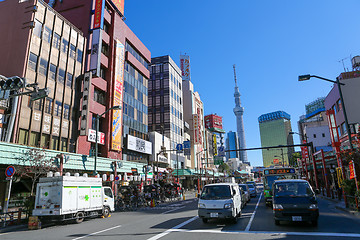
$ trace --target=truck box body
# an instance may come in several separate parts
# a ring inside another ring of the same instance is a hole
[[[33,211],[33,216],[56,216],[76,213],[80,211],[85,212],[101,211],[103,208],[104,202],[102,182],[101,178],[66,176],[59,176],[57,177],[53,177],[41,178],[37,186],[37,191],[35,203],[35,208]]]

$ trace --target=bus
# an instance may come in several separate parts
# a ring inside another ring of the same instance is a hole
[[[296,179],[299,177],[296,173],[295,168],[289,167],[277,167],[273,168],[267,168],[263,170],[263,173],[264,197],[266,205],[270,205],[272,202],[272,186],[275,180],[286,179]]]

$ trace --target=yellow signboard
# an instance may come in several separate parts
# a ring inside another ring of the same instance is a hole
[[[338,184],[340,187],[343,180],[342,170],[339,166],[338,168],[336,168],[337,177],[338,183]]]

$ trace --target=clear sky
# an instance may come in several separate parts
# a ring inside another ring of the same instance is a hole
[[[242,104],[245,109],[244,116],[244,124],[247,147],[261,147],[258,118],[262,114],[280,110],[285,111],[291,115],[293,131],[298,131],[297,124],[300,115],[305,114],[305,105],[319,97],[326,96],[332,87],[331,83],[315,79],[305,82],[297,82],[298,74],[312,74],[334,79],[345,69],[341,60],[345,58],[344,63],[345,67],[351,70],[350,56],[360,55],[359,46],[360,41],[359,18],[360,0],[304,0],[300,1],[286,0],[176,0],[125,0],[125,9],[126,23],[149,49],[153,57],[165,55],[170,55],[179,66],[179,53],[186,53],[190,56],[191,68],[191,77],[195,90],[199,92],[204,105],[205,114],[216,113],[223,117],[223,126],[226,131],[236,131],[235,117],[233,112],[234,102],[234,87],[233,64],[236,64],[238,81]],[[262,151],[248,151],[248,158],[254,167],[262,164]],[[296,134],[294,138],[295,144],[300,142]]]

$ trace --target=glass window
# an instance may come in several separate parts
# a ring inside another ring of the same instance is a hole
[[[143,95],[141,91],[139,89],[137,92],[138,98],[138,102],[139,100],[142,104],[143,102]]]
[[[29,145],[31,146],[38,147],[40,146],[40,133],[36,132],[31,132],[30,137]]]
[[[70,58],[71,58],[75,59],[76,55],[76,47],[72,44],[70,44]]]
[[[55,105],[54,114],[56,116],[61,116],[62,108],[62,103],[59,101],[55,101]]]
[[[60,149],[59,148],[59,137],[53,136],[52,135],[51,144],[51,149],[56,150]]]
[[[40,146],[41,148],[45,148],[47,149],[49,148],[50,140],[50,135],[46,134],[43,133],[41,137],[41,142]]]
[[[51,43],[52,30],[48,27],[46,26],[44,27],[43,36],[43,40],[46,42]]]
[[[38,56],[33,53],[30,52],[29,60],[29,64],[28,65],[29,69],[34,70],[32,71],[36,71],[37,67]]]
[[[105,92],[99,89],[95,88],[94,89],[94,101],[95,101],[103,105],[107,104],[106,103],[106,96]]]
[[[142,123],[143,123],[143,113],[139,110],[137,110],[137,120]]]
[[[83,55],[83,51],[80,49],[78,49],[77,52],[77,61],[81,63],[82,61]]]
[[[39,100],[35,100],[33,103],[33,109],[35,110],[42,111],[43,101],[43,99],[37,99]]]
[[[69,120],[70,116],[69,118],[70,112],[70,106],[66,104],[64,104],[64,113],[63,118]]]
[[[101,52],[106,56],[110,55],[109,54],[109,45],[103,42],[101,48]]]
[[[53,65],[55,64],[50,64],[49,73],[49,79],[53,80],[54,81],[56,80],[56,76],[57,66]]]
[[[53,103],[53,99],[49,98],[46,98],[45,101],[45,113],[51,114],[52,113]]]
[[[29,134],[28,130],[20,129],[19,132],[19,137],[18,142],[19,144],[28,145],[28,132]]]
[[[65,39],[63,37],[62,44],[62,51],[65,53],[69,52],[68,51],[69,46],[69,42]]]
[[[106,79],[106,69],[104,67],[100,67],[100,77],[104,79],[105,81]]]
[[[67,152],[65,151],[67,151],[67,147],[68,143],[67,145],[68,139],[66,138],[61,138],[61,149],[59,150]]]
[[[47,75],[47,73],[48,61],[43,58],[41,58],[40,61],[39,69],[39,73],[45,76]]]
[[[66,84],[68,87],[72,87],[73,77],[73,75],[69,73],[67,73],[67,80]]]
[[[60,83],[64,83],[65,77],[65,71],[63,69],[59,68],[58,79],[58,80]]]
[[[60,49],[60,35],[59,35],[56,33],[54,33],[53,42],[53,47],[57,49]]]
[[[36,19],[35,20],[35,26],[33,32],[34,35],[40,38],[41,38],[42,27],[42,23]]]

